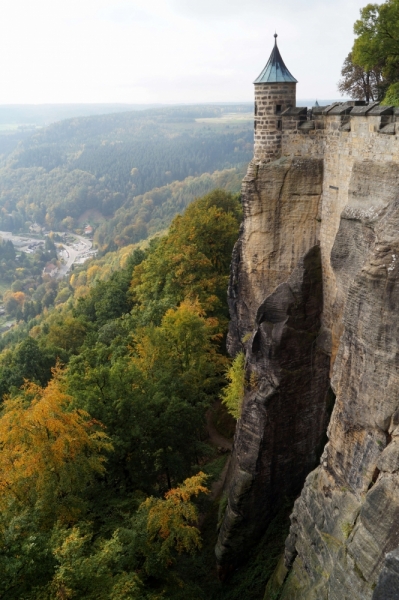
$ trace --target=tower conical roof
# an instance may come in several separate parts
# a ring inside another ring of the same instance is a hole
[[[293,83],[297,83],[297,81],[288,70],[282,58],[277,45],[277,34],[275,34],[275,44],[269,59],[265,67],[253,84],[264,83],[279,83],[284,82]]]

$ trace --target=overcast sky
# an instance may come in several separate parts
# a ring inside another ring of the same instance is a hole
[[[353,43],[353,24],[367,0],[24,0],[0,0],[0,103],[78,103],[82,102],[171,103],[250,101],[253,96],[253,81],[264,67],[273,46],[273,33],[277,30],[280,50],[288,68],[298,80],[298,98],[339,98],[336,87],[342,63]]]

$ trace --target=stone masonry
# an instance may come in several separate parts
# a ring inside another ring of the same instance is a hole
[[[255,160],[260,160],[264,161],[276,159],[281,152],[282,124],[281,114],[290,106],[295,106],[296,102],[296,83],[263,83],[255,84],[255,105],[254,112],[255,146],[254,150],[255,154]]]
[[[343,326],[339,317],[343,313],[345,291],[340,293],[330,261],[330,256],[340,223],[341,214],[347,204],[349,189],[354,163],[362,162],[372,167],[372,163],[399,165],[399,110],[391,107],[380,107],[375,103],[358,107],[354,101],[324,108],[320,107],[308,112],[306,108],[293,110],[289,109],[282,114],[281,156],[323,159],[324,164],[322,193],[320,207],[320,241],[322,258],[324,297],[323,323],[332,333],[332,368]]]

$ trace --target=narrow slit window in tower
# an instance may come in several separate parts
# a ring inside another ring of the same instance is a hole
[[[276,105],[276,114],[281,114],[282,110],[282,105]]]

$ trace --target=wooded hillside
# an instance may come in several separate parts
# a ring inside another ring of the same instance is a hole
[[[25,231],[34,221],[53,230],[78,228],[82,224],[80,218],[92,210],[94,221],[109,220],[122,205],[128,211],[135,198],[149,191],[187,178],[243,165],[250,160],[252,151],[252,133],[250,120],[224,120],[220,118],[228,112],[249,110],[246,105],[223,107],[202,106],[196,107],[175,107],[71,119],[54,124],[41,130],[22,142],[12,153],[3,155],[0,170],[0,230]],[[129,225],[140,225],[134,221]]]

